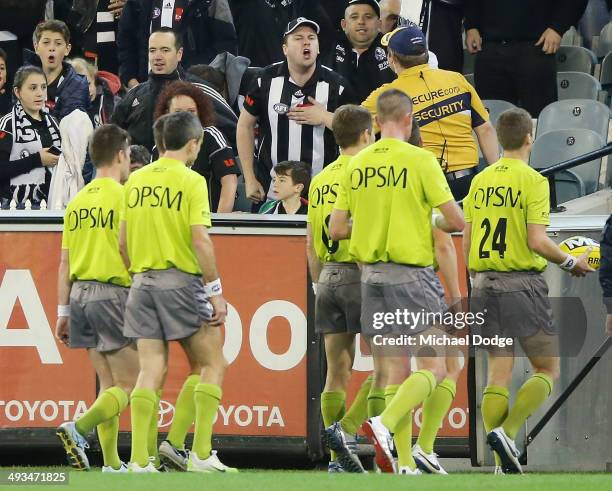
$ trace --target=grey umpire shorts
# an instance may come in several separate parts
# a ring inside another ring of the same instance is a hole
[[[414,335],[429,329],[433,324],[427,317],[427,313],[438,314],[447,310],[444,301],[444,291],[432,267],[416,267],[398,264],[381,262],[372,264],[363,264],[362,269],[362,306],[361,317],[362,331],[369,336],[380,334],[399,334]],[[395,315],[395,320],[387,321],[384,317],[386,313],[388,319]]]
[[[315,332],[327,334],[346,333],[359,333],[361,329],[360,319],[361,311],[361,273],[357,265],[353,263],[324,263],[317,285],[317,292],[315,302]]]
[[[204,323],[208,322],[212,318],[213,310],[212,306],[206,297],[201,277],[186,273],[176,269],[152,270],[134,275],[126,307],[124,332],[127,337],[138,338],[164,340],[168,341],[185,339],[196,333]]]
[[[470,310],[475,313],[484,313],[484,325],[479,329],[473,329],[474,334],[480,334],[484,337],[495,337],[518,338],[523,346],[536,343],[539,356],[557,356],[557,330],[553,321],[552,309],[548,296],[548,286],[542,274],[535,272],[480,272],[475,274],[470,300]],[[528,338],[532,338],[530,342],[524,342]]]
[[[124,315],[129,288],[107,283],[92,281],[77,281],[72,286],[70,297],[70,331],[69,340],[71,348],[93,348],[102,353],[118,350],[130,344],[131,340],[124,336],[122,331],[124,322]]]

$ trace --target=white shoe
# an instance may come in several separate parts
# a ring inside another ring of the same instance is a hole
[[[112,468],[114,467],[108,466],[103,466],[102,468],[102,472],[105,473],[126,473],[128,472],[128,468],[126,464],[125,463],[121,461],[120,467],[117,469]]]
[[[62,444],[67,455],[69,464],[74,468],[78,470],[90,470],[90,465],[85,450],[89,448],[89,445],[85,437],[78,432],[74,421],[62,423],[57,429],[56,433]]]
[[[368,419],[364,422],[362,426],[363,431],[373,444],[375,448],[376,454],[375,460],[378,467],[383,473],[395,473],[395,463],[391,451],[393,447],[393,440],[389,431],[382,423],[380,416]]]
[[[503,475],[505,474],[501,466],[495,466],[494,473],[494,475]]]
[[[425,453],[419,445],[415,444],[412,449],[412,454],[417,466],[417,468],[426,473],[446,475],[448,474],[442,467],[438,461],[437,454],[433,453],[429,454]]]
[[[127,467],[127,471],[131,473],[159,473],[155,466],[153,462],[149,462],[145,467],[141,467],[138,463],[134,462],[130,462]]]
[[[487,434],[487,442],[491,448],[493,450],[498,454],[502,461],[502,467],[505,473],[523,473],[519,460],[520,453],[517,448],[515,442],[509,437],[507,435],[502,427],[497,427]]]
[[[217,456],[217,452],[213,450],[208,458],[201,460],[192,450],[189,454],[189,459],[187,465],[187,472],[195,472],[212,473],[216,472],[225,473],[237,473],[238,469],[227,466],[221,462]]]
[[[159,445],[159,456],[162,463],[167,467],[180,471],[187,471],[187,465],[189,452],[187,450],[174,447],[169,441],[165,440]]]
[[[407,466],[401,466],[403,467],[399,467],[398,474],[403,475],[420,475],[422,474],[421,470],[417,467],[417,468],[413,470],[411,468]]]

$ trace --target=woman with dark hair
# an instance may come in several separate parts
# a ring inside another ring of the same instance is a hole
[[[9,113],[0,119],[0,208],[9,208],[10,202],[14,201],[18,208],[23,208],[28,200],[35,209],[43,200],[47,200],[52,174],[51,168],[57,164],[61,147],[60,131],[57,121],[49,115],[45,104],[47,99],[47,82],[44,72],[39,68],[32,66],[24,66],[18,70],[14,77],[13,90],[17,101]]]
[[[199,88],[190,83],[181,81],[176,81],[166,86],[160,95],[157,102],[154,116],[154,120],[167,113],[186,111],[198,116],[204,130],[204,140],[198,157],[193,165],[192,169],[205,177],[208,183],[210,204],[212,212],[225,213],[232,213],[236,196],[237,182],[240,171],[235,159],[233,151],[221,131],[214,126],[214,109],[211,101]]]

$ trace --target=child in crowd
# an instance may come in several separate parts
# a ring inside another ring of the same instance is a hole
[[[311,177],[311,171],[310,166],[303,162],[295,161],[284,161],[275,166],[272,184],[273,193],[276,199],[268,202],[263,205],[259,212],[261,214],[286,214],[291,215],[295,214],[306,215],[308,207],[308,201],[303,197],[308,195],[308,190]]]
[[[29,51],[24,52],[24,61],[26,65],[33,65],[41,67],[48,81],[47,90],[47,99],[46,104],[52,116],[60,120],[76,109],[79,109],[87,113],[90,105],[89,86],[86,78],[76,73],[73,67],[64,60],[71,51],[70,36],[70,31],[64,22],[57,20],[49,20],[38,25],[34,33],[34,46],[35,54]]]

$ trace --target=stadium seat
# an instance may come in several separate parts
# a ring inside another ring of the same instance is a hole
[[[588,129],[566,129],[547,132],[535,140],[530,160],[530,164],[533,168],[541,170],[601,148],[605,145],[605,140],[597,133]],[[601,165],[601,158],[570,169],[572,173],[580,177],[584,187],[584,194],[590,194],[598,190]],[[566,184],[557,187],[557,192],[562,188],[567,188]]]
[[[569,170],[557,172],[555,178],[555,182],[557,198],[557,205],[583,196],[586,194],[584,182],[582,180],[576,173]]]
[[[489,114],[491,124],[495,127],[500,114],[508,109],[512,109],[516,107],[515,105],[509,102],[501,100],[482,100],[483,103]]]
[[[561,46],[581,46],[581,42],[580,37],[574,26],[573,26],[562,35]]]
[[[597,79],[588,73],[580,72],[560,72],[557,74],[558,94],[558,100],[577,99],[587,99],[598,100],[599,94],[601,90],[601,85]]]
[[[600,76],[600,82],[604,91],[606,91],[607,95],[612,94],[612,53],[609,53],[604,59],[601,65]]]
[[[603,58],[612,51],[612,22],[610,22],[602,29],[599,37],[597,53],[599,58]]]
[[[537,126],[537,138],[550,131],[566,129],[580,128],[593,130],[597,133],[605,140],[607,140],[610,115],[610,111],[608,107],[600,102],[594,100],[584,99],[569,99],[551,103],[542,110],[539,116]]]
[[[586,48],[577,46],[561,46],[556,54],[556,64],[558,72],[584,72],[592,75],[596,66],[598,61],[596,55],[590,50]]]

